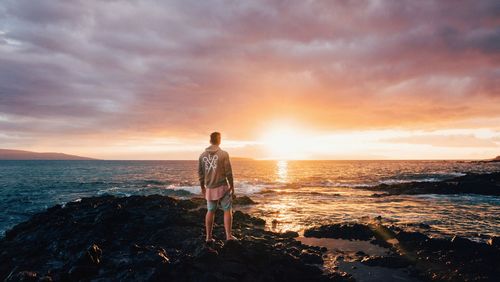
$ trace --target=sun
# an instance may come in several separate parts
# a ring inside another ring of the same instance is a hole
[[[307,150],[308,145],[305,138],[303,134],[301,135],[298,130],[294,130],[293,128],[281,126],[277,126],[268,130],[262,137],[260,141],[264,146],[268,152],[268,159],[288,160],[293,159],[299,159],[304,158]]]

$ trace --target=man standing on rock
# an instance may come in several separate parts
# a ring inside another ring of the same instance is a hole
[[[212,237],[212,232],[216,208],[219,204],[224,212],[224,224],[226,236],[226,240],[233,240],[236,238],[232,236],[232,199],[234,195],[234,188],[232,170],[228,153],[219,148],[221,141],[221,135],[218,131],[210,134],[210,141],[211,145],[200,155],[198,171],[200,184],[202,192],[207,202],[207,211],[205,219],[206,229],[206,242],[211,243],[215,241]]]

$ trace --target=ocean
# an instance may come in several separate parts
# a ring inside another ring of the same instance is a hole
[[[416,229],[423,224],[430,226],[423,232],[435,237],[464,236],[478,241],[500,234],[500,197],[465,194],[459,195],[401,195],[376,198],[372,196],[373,192],[362,188],[383,183],[389,184],[413,181],[437,181],[462,175],[469,172],[483,173],[500,171],[500,164],[463,161],[268,161],[234,160],[232,164],[235,178],[235,190],[238,195],[248,195],[258,203],[252,206],[238,208],[244,211],[265,219],[267,223],[266,228],[276,231],[299,230],[315,225],[345,221],[371,221],[380,216],[383,222]],[[106,195],[124,196],[157,194],[185,198],[196,196],[199,192],[196,161],[0,161],[0,234],[34,214],[52,206],[78,200],[84,197]]]

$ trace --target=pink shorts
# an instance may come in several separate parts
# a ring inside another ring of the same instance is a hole
[[[212,188],[206,188],[205,197],[207,201],[216,201],[220,199],[225,195],[228,190],[229,192],[229,188],[227,185],[223,185],[218,187]]]

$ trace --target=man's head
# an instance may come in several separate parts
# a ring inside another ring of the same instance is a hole
[[[214,132],[210,134],[210,143],[213,145],[220,145],[221,141],[221,134],[218,132]]]

